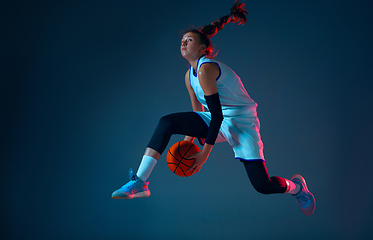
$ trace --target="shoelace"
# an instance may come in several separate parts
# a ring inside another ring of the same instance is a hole
[[[137,181],[131,181],[127,183],[123,186],[123,187],[127,189],[131,189],[134,185],[136,182]]]
[[[137,181],[138,179],[139,178],[135,175],[137,174],[134,174],[132,169],[130,167],[129,174],[129,179],[132,181]]]
[[[124,188],[128,189],[132,188],[137,181],[138,179],[138,177],[134,174],[132,169],[130,169],[129,172],[129,179],[130,181],[122,187],[126,187]]]

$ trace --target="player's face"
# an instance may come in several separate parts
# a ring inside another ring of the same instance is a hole
[[[180,48],[182,56],[187,59],[193,59],[197,58],[198,59],[203,53],[204,48],[205,50],[205,45],[201,45],[200,42],[198,35],[194,33],[190,32],[189,32],[185,34],[181,40],[181,44]]]

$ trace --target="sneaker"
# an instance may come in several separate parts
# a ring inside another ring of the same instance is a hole
[[[112,198],[117,199],[128,199],[146,197],[150,196],[150,192],[148,188],[148,182],[145,182],[140,179],[136,174],[134,174],[132,169],[130,169],[129,172],[129,177],[130,181],[117,190],[112,193]]]
[[[293,195],[297,200],[299,206],[303,213],[308,216],[312,215],[315,209],[315,205],[316,205],[315,199],[312,193],[308,190],[305,179],[300,175],[294,175],[291,179],[293,182],[301,186],[301,188],[298,194],[293,194]]]

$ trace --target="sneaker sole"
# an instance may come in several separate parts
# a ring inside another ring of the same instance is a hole
[[[150,195],[150,191],[144,191],[146,192],[141,192],[127,196],[112,196],[113,199],[125,199],[140,198],[149,197]]]
[[[150,195],[150,191],[143,191],[145,192],[141,192],[134,194],[133,198],[140,198],[149,197]]]
[[[132,194],[131,196],[124,196],[126,197],[118,196],[112,196],[113,199],[132,199],[133,198]]]

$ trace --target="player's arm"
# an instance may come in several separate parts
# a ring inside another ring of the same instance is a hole
[[[199,68],[198,75],[199,81],[202,88],[204,92],[206,101],[211,115],[211,120],[208,132],[204,146],[201,152],[194,155],[195,161],[194,165],[187,171],[193,170],[193,172],[198,172],[202,166],[206,161],[212,149],[220,129],[221,124],[223,120],[223,116],[219,97],[217,89],[216,80],[220,74],[220,70],[218,66],[214,63],[205,63]]]
[[[204,107],[203,106],[198,100],[193,89],[190,84],[189,71],[190,71],[189,69],[186,73],[185,78],[185,82],[188,92],[190,96],[191,104],[194,112],[195,111],[204,111]],[[195,138],[190,136],[185,136],[184,141],[188,141],[193,142]]]
[[[190,84],[189,71],[191,70],[188,70],[185,76],[185,82],[188,92],[190,96],[191,104],[194,112],[195,111],[204,111],[204,107],[203,106],[198,100],[193,89]]]

